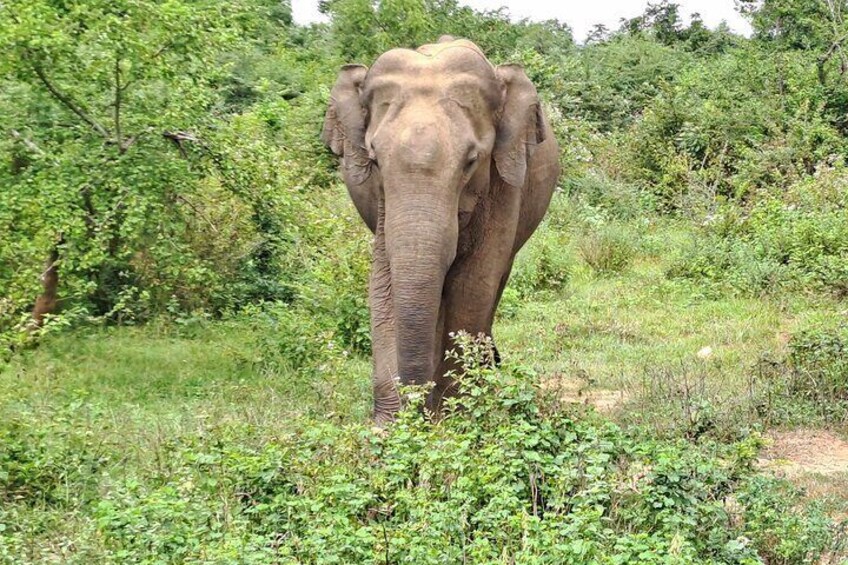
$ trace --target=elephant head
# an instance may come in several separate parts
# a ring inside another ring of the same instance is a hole
[[[323,133],[324,142],[341,158],[343,175],[353,195],[356,186],[373,186],[374,209],[356,204],[362,215],[379,239],[383,235],[390,268],[400,381],[405,384],[423,384],[431,379],[435,370],[433,352],[440,345],[435,342],[444,281],[461,247],[460,235],[484,213],[490,191],[521,190],[526,180],[528,157],[536,144],[543,142],[545,129],[536,90],[520,66],[492,66],[477,46],[468,41],[449,39],[414,50],[394,49],[381,55],[370,69],[356,65],[343,66],[332,92]],[[487,225],[485,229],[498,229],[498,225]]]

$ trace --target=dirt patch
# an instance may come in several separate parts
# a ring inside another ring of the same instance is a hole
[[[818,430],[798,430],[791,432],[771,432],[768,436],[771,442],[759,462],[760,468],[767,472],[786,478],[803,490],[807,499],[823,502],[831,519],[843,529],[848,523],[848,442],[830,432]],[[848,555],[841,551],[824,555],[819,562],[822,565],[832,565],[848,563]]]
[[[563,375],[555,375],[545,380],[543,386],[547,389],[555,392],[560,399],[566,402],[592,406],[600,412],[606,414],[612,413],[630,399],[629,395],[623,391],[595,388],[582,379],[567,377]]]
[[[829,476],[848,475],[848,442],[829,432],[818,430],[799,430],[790,432],[773,432],[768,435],[772,443],[765,451],[759,462],[762,468],[778,472],[789,478],[807,474],[815,474]]]

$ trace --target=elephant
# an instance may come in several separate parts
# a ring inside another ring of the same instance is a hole
[[[379,426],[392,422],[402,403],[397,386],[432,384],[426,407],[438,413],[446,397],[456,393],[456,382],[446,373],[457,368],[445,357],[455,331],[491,336],[494,316],[517,254],[546,214],[560,173],[558,145],[533,84],[520,65],[493,65],[474,42],[444,36],[436,43],[413,49],[394,48],[380,55],[370,68],[360,65],[343,65],[331,91],[322,134],[323,141],[339,159],[341,172],[354,206],[374,236],[369,293],[373,354],[374,420]]]

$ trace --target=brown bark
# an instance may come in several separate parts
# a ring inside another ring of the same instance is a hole
[[[45,270],[41,275],[42,289],[42,293],[37,299],[32,312],[32,320],[28,330],[35,331],[43,327],[46,316],[55,313],[57,306],[57,293],[59,280],[58,265],[59,258],[58,247],[54,247],[51,251],[46,263]]]

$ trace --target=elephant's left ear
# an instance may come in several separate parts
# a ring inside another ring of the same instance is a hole
[[[346,179],[350,179],[356,185],[362,184],[370,175],[371,164],[364,142],[366,124],[365,111],[360,102],[360,89],[367,72],[367,67],[360,65],[345,65],[340,71],[335,84],[332,90],[322,132],[322,140],[337,156],[341,157]]]
[[[495,69],[503,85],[503,105],[498,127],[493,155],[498,173],[503,180],[512,186],[521,187],[525,183],[528,159],[537,144],[542,143],[546,137],[545,124],[536,89],[520,65],[501,65]]]

